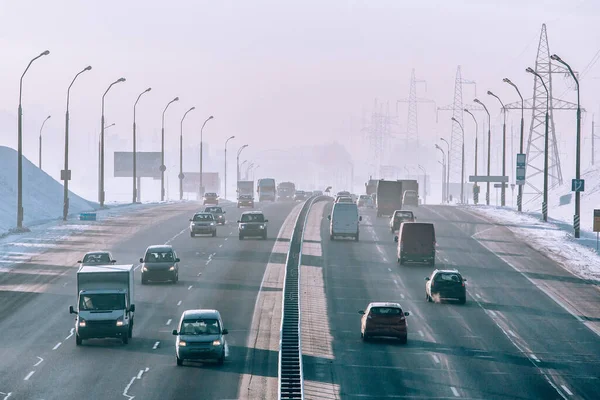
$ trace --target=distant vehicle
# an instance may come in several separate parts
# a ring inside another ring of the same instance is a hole
[[[358,208],[356,204],[340,202],[333,205],[332,214],[328,216],[330,223],[330,240],[335,240],[335,238],[339,236],[344,237],[352,237],[355,241],[359,241],[359,222],[362,221],[362,217],[358,215]]]
[[[253,196],[254,192],[254,181],[238,181],[237,184],[237,198],[239,199],[240,196],[247,195]]]
[[[337,192],[336,196],[351,196],[351,193],[347,191],[341,191]]]
[[[398,263],[402,265],[406,262],[416,262],[427,263],[432,266],[435,264],[436,248],[436,241],[434,225],[431,223],[405,222],[400,225],[398,236],[395,236],[395,241],[398,241],[397,252],[397,257]]]
[[[180,260],[177,256],[175,251],[171,245],[156,245],[147,247],[144,257],[140,258],[141,268],[141,281],[143,285],[148,283],[150,281],[170,281],[174,283],[178,282],[178,264]]]
[[[370,178],[367,183],[365,183],[366,194],[369,195],[375,195],[377,191],[377,188],[378,180]]]
[[[203,200],[203,205],[211,204],[218,205],[219,203],[219,199],[217,193],[211,192],[207,193],[205,193]]]
[[[296,190],[294,196],[294,200],[297,201],[301,201],[306,200],[307,196],[307,193],[301,190]]]
[[[83,266],[89,266],[108,265],[115,264],[116,260],[113,258],[111,253],[107,251],[92,251],[94,252],[89,252],[84,255],[83,259],[77,262]]]
[[[265,241],[267,237],[267,224],[268,220],[266,220],[262,211],[247,211],[242,214],[238,223],[239,240],[242,240],[247,237],[260,237]]]
[[[357,205],[360,207],[367,207],[371,208],[375,206],[374,205],[372,197],[369,195],[363,195],[365,194],[358,196]]]
[[[314,190],[312,193],[313,196],[323,196],[323,191],[319,190]]]
[[[206,212],[211,213],[214,217],[217,223],[217,224],[224,225],[226,221],[225,218],[226,211],[221,208],[223,207],[217,206],[210,206],[205,208],[204,212]]]
[[[254,200],[253,195],[241,195],[238,197],[237,208],[245,207],[249,207],[254,208]]]
[[[419,203],[419,198],[417,192],[413,190],[405,190],[403,196],[403,207],[411,206],[414,207],[418,207]]]
[[[135,309],[134,300],[134,265],[111,265],[109,266],[82,266],[77,273],[77,290],[78,296],[76,310],[73,306],[69,307],[69,313],[77,315],[75,322],[75,337],[76,345],[80,346],[85,339],[120,338],[125,345],[132,336]]]
[[[183,312],[178,325],[178,329],[173,330],[172,334],[176,336],[175,348],[177,365],[182,367],[184,360],[215,360],[219,365],[223,365],[225,360],[225,341],[224,336],[229,333],[223,326],[223,322],[220,313],[216,310],[206,310],[199,309],[195,310],[187,310]]]
[[[340,195],[342,196],[336,196],[335,201],[335,203],[349,203],[354,204],[354,202],[350,196]]]
[[[411,313],[403,311],[399,303],[379,302],[371,302],[365,311],[358,311],[362,315],[361,322],[361,338],[365,341],[374,337],[391,337],[398,338],[403,344],[407,343],[407,323],[406,318]]]
[[[393,215],[390,219],[390,223],[389,224],[391,233],[392,232],[398,231],[400,226],[404,222],[415,222],[416,218],[411,210],[395,210]]]
[[[263,178],[258,180],[257,187],[258,198],[259,202],[268,201],[276,201],[276,186],[274,178]]]
[[[392,215],[394,211],[402,208],[402,197],[403,193],[402,188],[402,183],[399,181],[391,181],[379,180],[377,186],[376,204],[377,210],[377,217]]]
[[[189,228],[190,232],[190,237],[194,237],[198,234],[211,234],[213,238],[217,236],[217,228],[216,226],[217,222],[213,214],[209,212],[201,212],[195,214],[190,220],[190,224]]]
[[[277,185],[277,200],[280,201],[290,201],[294,199],[294,196],[296,191],[296,187],[294,183],[290,182],[282,182]]]
[[[466,290],[465,283],[467,280],[463,278],[461,274],[456,270],[441,270],[435,269],[430,277],[425,277],[426,283],[425,289],[426,295],[426,300],[430,302],[434,300],[436,301],[449,300],[455,300],[462,304],[466,304]]]

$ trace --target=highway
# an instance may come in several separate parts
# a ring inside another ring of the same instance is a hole
[[[372,399],[395,398],[429,398],[518,399],[598,398],[600,391],[600,342],[599,337],[535,286],[533,280],[518,272],[500,257],[510,257],[512,266],[535,270],[537,279],[560,284],[577,279],[543,256],[522,243],[517,243],[510,232],[456,207],[433,206],[419,207],[416,213],[419,222],[434,222],[439,246],[436,267],[458,268],[467,279],[468,300],[466,305],[426,303],[424,291],[425,279],[433,269],[428,266],[413,265],[401,266],[396,262],[396,247],[385,218],[376,218],[373,210],[362,210],[361,241],[330,241],[327,217],[331,206],[313,206],[305,236],[301,283],[304,311],[311,310],[312,315],[302,318],[305,388],[307,398],[351,398]],[[390,340],[360,341],[360,311],[371,301],[397,301],[409,312],[409,341],[406,346]],[[597,287],[581,281],[582,286],[588,285],[588,301],[598,307],[600,295]],[[572,298],[583,292],[572,292]]]
[[[160,207],[98,223],[97,228],[75,235],[39,257],[0,276],[1,293],[0,331],[3,337],[0,354],[0,400],[10,392],[10,399],[116,399],[120,398],[157,399],[199,398],[208,399],[234,399],[241,396],[238,392],[243,375],[268,375],[274,380],[277,375],[276,354],[259,354],[246,346],[250,331],[257,295],[279,231],[288,216],[287,228],[291,231],[294,220],[290,212],[295,204],[268,204],[259,206],[269,220],[268,240],[238,240],[236,221],[242,211],[232,206],[226,207],[228,223],[218,229],[218,237],[190,237],[187,229],[192,213],[203,207],[193,202]],[[179,284],[140,284],[139,268],[136,272],[136,313],[133,339],[125,346],[117,340],[91,340],[76,348],[72,333],[74,318],[68,312],[68,306],[76,303],[75,275],[77,268],[76,260],[86,251],[102,248],[111,251],[119,263],[137,264],[149,244],[172,244],[181,259]],[[218,308],[230,333],[226,338],[228,346],[227,362],[221,367],[208,363],[187,363],[178,368],[175,362],[173,330],[183,310],[193,308]],[[260,359],[261,363],[251,362],[251,356]],[[263,394],[264,398],[273,398],[273,394]],[[285,257],[285,247],[279,255]]]

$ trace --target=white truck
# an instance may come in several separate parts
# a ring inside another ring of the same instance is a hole
[[[134,300],[134,265],[107,265],[105,266],[82,266],[77,273],[77,292],[78,296],[77,307],[69,306],[69,312],[76,315],[75,324],[75,331],[76,345],[81,345],[84,339],[101,338],[120,338],[125,345],[132,336],[135,309]]]

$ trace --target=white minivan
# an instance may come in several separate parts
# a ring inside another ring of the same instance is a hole
[[[332,214],[327,217],[330,221],[330,240],[335,240],[335,237],[353,237],[355,241],[359,241],[359,222],[362,221],[362,217],[358,215],[358,207],[356,203],[346,203],[342,202],[340,203],[335,203],[333,206]]]

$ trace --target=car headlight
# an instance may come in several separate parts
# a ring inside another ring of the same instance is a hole
[[[175,266],[171,266],[169,269],[169,271],[174,271],[175,270]]]
[[[82,319],[80,319],[79,322],[79,326],[82,327],[86,327],[86,321]]]
[[[143,272],[149,271],[148,270],[147,266],[143,266],[142,269]]]
[[[183,347],[187,346],[187,343],[184,341],[180,340],[178,343],[179,346]]]
[[[240,225],[239,229],[240,228],[241,229],[245,229],[245,225]]]
[[[220,341],[222,340],[216,339],[218,340],[214,340],[212,343],[213,346],[220,346],[222,342]]]
[[[213,226],[215,225],[215,222],[211,222],[210,225]]]
[[[124,325],[124,321],[122,319],[118,319],[116,322],[116,326],[118,326],[119,327]]]
[[[259,229],[265,229],[265,225],[261,225],[260,224]]]

